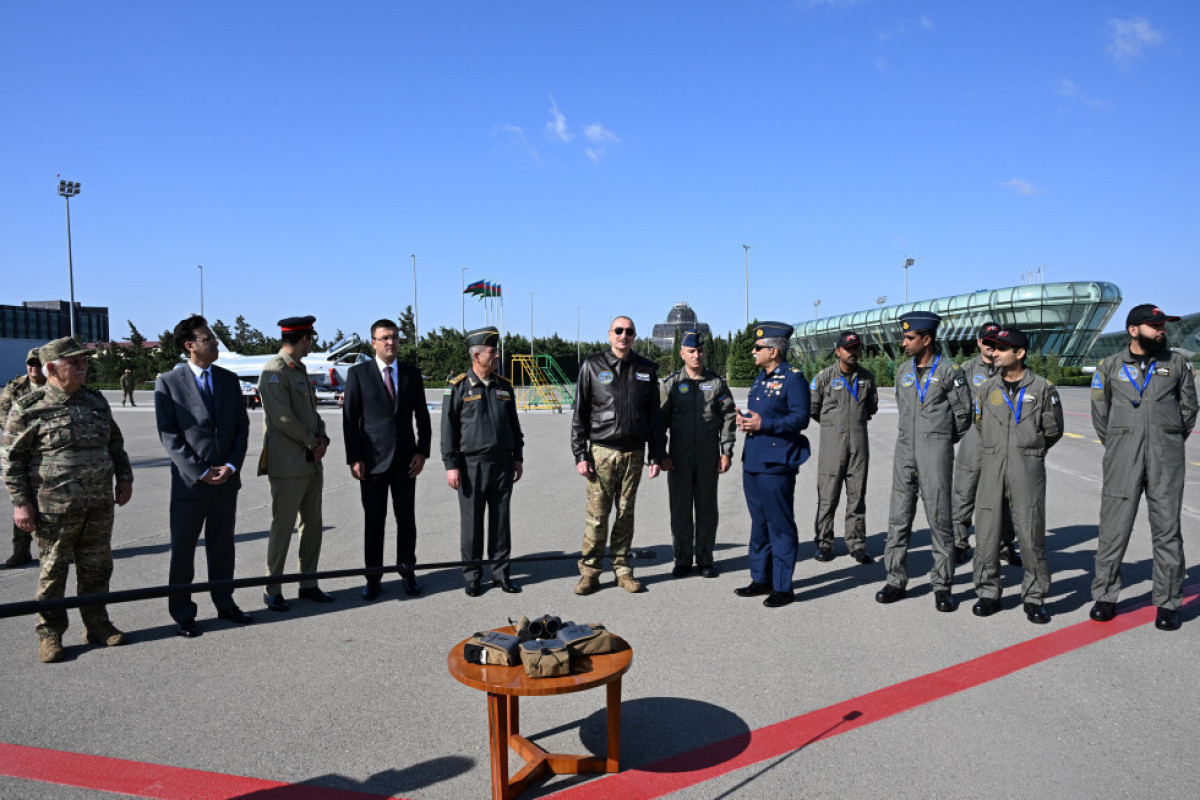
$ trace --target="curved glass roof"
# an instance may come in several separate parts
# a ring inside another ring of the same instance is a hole
[[[976,292],[860,311],[838,316],[796,323],[793,338],[793,346],[814,359],[831,351],[841,330],[855,330],[868,350],[884,351],[894,358],[899,354],[900,330],[898,316],[917,310],[933,311],[942,317],[937,337],[952,350],[974,349],[978,329],[986,321],[995,321],[998,325],[1019,327],[1030,338],[1030,351],[1060,356],[1065,364],[1073,364],[1084,357],[1121,302],[1122,296],[1117,285],[1106,282],[1059,282],[1024,285]]]

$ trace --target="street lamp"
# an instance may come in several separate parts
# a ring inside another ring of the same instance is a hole
[[[817,310],[818,306],[822,303],[820,299],[816,299],[813,303],[814,307],[814,321],[818,320]]]
[[[200,316],[204,317],[204,298],[203,275],[203,265],[198,265],[200,277]]]
[[[915,259],[907,257],[903,265],[905,272],[905,303],[908,304],[908,269],[915,264]]]
[[[530,351],[531,359],[534,355],[534,343],[533,345],[534,337],[534,298],[535,292],[531,290],[530,295],[530,343],[531,349]]]
[[[69,280],[70,302],[69,316],[70,322],[70,335],[74,339],[76,335],[76,315],[73,282],[73,264],[71,240],[71,232],[69,206],[69,200],[79,194],[81,187],[81,183],[64,180],[60,180],[58,186],[58,195],[65,197],[66,209],[66,218],[68,241]]]
[[[748,268],[748,252],[752,245],[743,244],[745,259],[745,293],[746,315],[746,325],[749,326],[749,291]]]

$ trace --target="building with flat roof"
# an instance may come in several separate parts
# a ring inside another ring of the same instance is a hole
[[[843,315],[796,323],[792,341],[794,348],[813,360],[832,352],[839,332],[852,329],[861,336],[867,354],[884,352],[894,359],[903,357],[899,316],[910,311],[933,311],[942,317],[937,337],[950,354],[975,352],[977,331],[984,322],[991,320],[1002,326],[1018,326],[1030,339],[1030,351],[1059,357],[1064,365],[1075,365],[1084,359],[1122,301],[1121,290],[1113,283],[1093,281],[1032,284],[976,292],[860,311]]]
[[[38,347],[53,339],[69,336],[71,332],[70,315],[70,302],[54,300],[50,301],[24,301],[21,306],[0,305],[0,385],[13,375],[23,373],[26,354],[31,347]],[[87,307],[75,302],[76,337],[85,343],[109,342],[109,320],[107,307]]]

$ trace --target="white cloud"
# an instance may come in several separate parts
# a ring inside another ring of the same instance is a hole
[[[1052,84],[1052,90],[1059,96],[1073,100],[1093,108],[1099,108],[1107,105],[1106,101],[1093,98],[1084,93],[1072,80],[1066,78],[1062,78]]]
[[[492,136],[504,136],[507,145],[523,151],[535,161],[540,163],[540,156],[537,150],[530,143],[522,128],[511,125],[504,125],[493,128]]]
[[[574,138],[574,134],[568,128],[565,121],[565,116],[559,109],[552,95],[550,112],[553,118],[545,124],[545,130],[551,137],[562,142],[567,142]]]
[[[1105,52],[1119,63],[1124,63],[1140,55],[1143,49],[1161,43],[1163,37],[1160,31],[1154,29],[1146,18],[1138,17],[1130,20],[1110,19],[1111,39]]]
[[[1001,186],[1015,190],[1019,194],[1029,196],[1040,194],[1042,190],[1030,182],[1022,179],[1014,178],[1000,184]]]
[[[603,142],[608,141],[618,143],[621,141],[615,133],[606,128],[598,122],[586,127],[584,131],[586,138],[594,142]]]
[[[898,21],[890,28],[877,30],[877,35],[880,43],[885,43],[889,40],[914,33],[933,30],[934,25],[930,17],[926,14],[922,14],[919,18]]]

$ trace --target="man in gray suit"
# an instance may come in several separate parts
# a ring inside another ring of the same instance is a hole
[[[240,472],[247,450],[249,421],[238,379],[232,372],[212,365],[218,357],[217,340],[202,316],[194,315],[178,323],[173,332],[176,343],[188,355],[188,361],[156,379],[155,400],[158,433],[171,461],[172,483],[170,513],[171,553],[169,576],[170,584],[189,584],[193,581],[195,551],[200,534],[204,531],[209,581],[232,580],[235,562],[234,536],[237,494],[241,487]],[[197,608],[190,596],[174,595],[168,599],[169,612],[179,626],[177,634],[188,639],[201,634],[195,620]],[[251,623],[253,619],[234,603],[232,589],[211,592],[218,618],[239,624]]]

